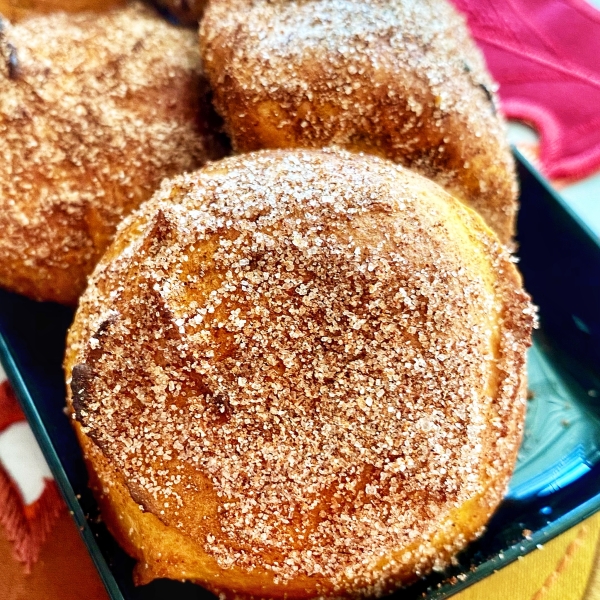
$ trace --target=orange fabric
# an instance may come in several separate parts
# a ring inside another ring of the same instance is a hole
[[[14,560],[12,546],[8,539],[4,530],[0,527],[0,600],[108,600],[108,596],[83,543],[72,519],[68,513],[64,511],[51,531],[41,551],[39,559],[32,569],[30,575],[26,574],[22,564]]]

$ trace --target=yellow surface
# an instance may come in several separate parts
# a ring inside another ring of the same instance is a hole
[[[453,597],[457,600],[600,600],[600,512],[581,524],[576,526],[532,553]]]

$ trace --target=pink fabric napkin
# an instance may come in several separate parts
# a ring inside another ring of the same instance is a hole
[[[600,169],[600,12],[583,0],[452,0],[457,8],[465,14],[472,33],[484,53],[490,70],[500,85],[500,94],[503,111],[507,117],[522,120],[533,125],[541,135],[540,154],[541,168],[549,178],[570,179],[582,178]]]

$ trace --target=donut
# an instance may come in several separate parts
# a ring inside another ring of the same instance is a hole
[[[37,17],[12,25],[4,20],[0,37],[0,231],[0,286],[36,299],[75,304],[93,267],[112,238],[116,226],[123,216],[151,196],[163,178],[202,166],[208,159],[223,155],[218,136],[213,133],[214,119],[194,33],[171,25],[149,10],[137,5],[102,14],[56,14]]]
[[[534,313],[510,255],[479,216],[432,182],[385,159],[338,150],[266,150],[228,158],[164,182],[157,193],[121,224],[117,237],[92,274],[69,333],[65,363],[69,407],[106,523],[120,544],[137,560],[136,583],[165,578],[190,580],[228,598],[295,598],[379,596],[449,562],[452,556],[479,535],[505,492],[522,434],[525,402],[525,352],[529,342]]]
[[[191,26],[197,27],[202,16],[208,0],[157,0],[158,4],[168,10],[181,24]]]
[[[237,150],[248,151],[264,148],[319,147],[331,145],[383,156],[428,176],[482,215],[503,242],[509,244],[514,234],[517,190],[513,160],[505,136],[505,124],[497,111],[496,86],[487,73],[482,56],[469,36],[465,21],[447,1],[437,0],[214,0],[207,8],[200,30],[201,47],[207,74],[213,88],[215,105]]]
[[[100,12],[128,4],[126,0],[0,0],[0,15],[11,21],[15,21],[37,15],[41,13],[49,13],[59,11],[73,12],[96,11]]]

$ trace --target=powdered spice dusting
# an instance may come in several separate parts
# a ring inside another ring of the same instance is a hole
[[[447,0],[216,0],[208,5],[200,30],[201,48],[208,76],[215,93],[215,103],[237,150],[246,151],[262,148],[318,147],[334,144],[349,149],[385,156],[434,180],[477,210],[505,244],[514,236],[517,190],[512,157],[507,143],[504,122],[496,110],[496,85],[492,80],[462,18]]]
[[[40,299],[74,303],[85,287],[85,279],[109,242],[120,219],[150,196],[163,178],[200,166],[220,153],[207,119],[207,88],[194,33],[171,26],[150,10],[137,5],[105,14],[43,15],[15,25],[3,21],[0,33],[0,231],[0,285]]]
[[[159,192],[122,225],[118,239],[98,267],[83,298],[69,342],[68,363],[74,364],[71,385],[73,416],[123,475],[135,502],[198,543],[222,568],[267,569],[280,584],[300,575],[325,577],[335,588],[381,594],[404,564],[413,564],[417,573],[439,566],[468,541],[461,535],[435,550],[434,537],[452,526],[449,515],[465,502],[486,495],[491,510],[503,494],[519,442],[524,406],[523,366],[533,315],[508,254],[476,217],[433,184],[385,160],[335,151],[262,152],[225,160],[164,183]]]

